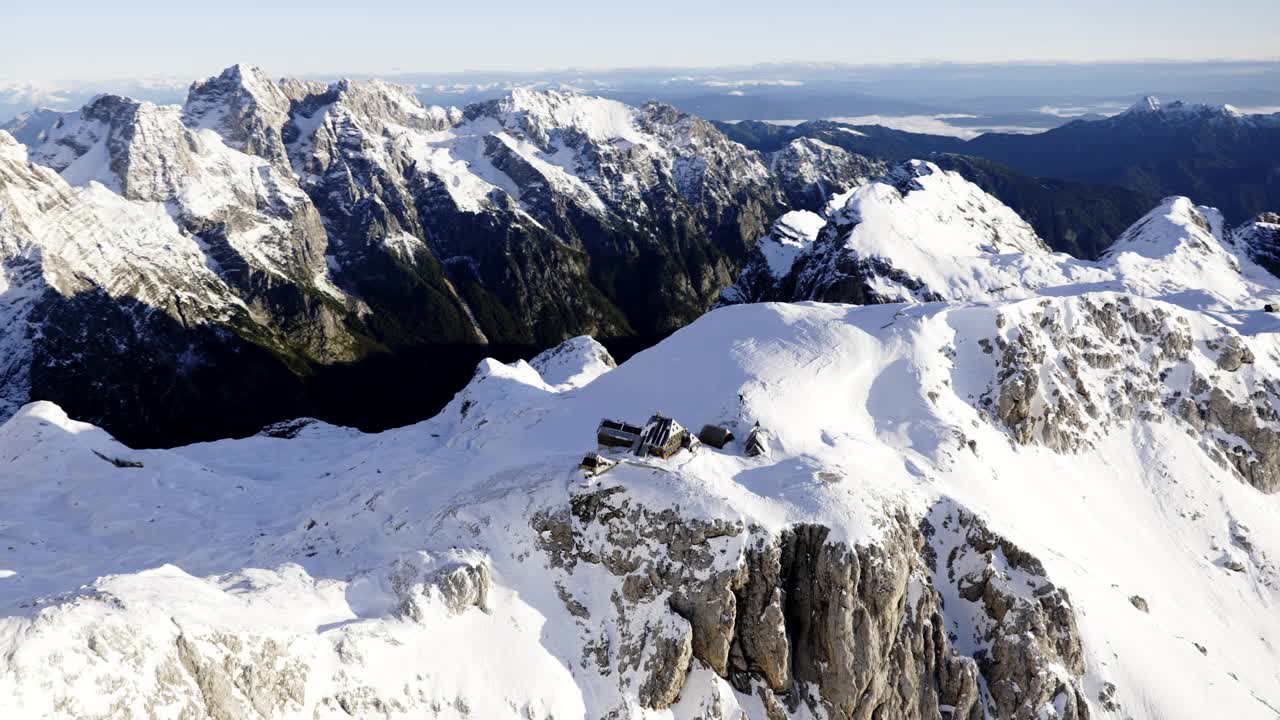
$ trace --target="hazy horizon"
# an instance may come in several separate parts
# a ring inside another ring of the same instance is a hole
[[[1280,23],[1280,3],[1240,0],[1211,7],[1185,2],[1086,0],[1067,6],[1031,6],[998,0],[976,10],[937,0],[905,4],[853,4],[834,6],[814,0],[795,0],[783,9],[762,0],[699,4],[657,0],[641,8],[586,5],[568,0],[549,0],[536,6],[504,0],[487,3],[484,14],[407,0],[373,0],[357,10],[337,1],[261,3],[233,0],[211,6],[139,0],[124,5],[68,0],[55,6],[29,3],[5,10],[9,23],[28,32],[12,33],[0,64],[0,78],[30,81],[194,75],[229,57],[266,67],[279,74],[340,73],[366,74],[488,72],[549,72],[566,69],[602,70],[654,67],[741,67],[763,62],[843,63],[877,65],[932,61],[958,63],[1258,60],[1276,57],[1271,29]],[[49,31],[57,37],[58,53],[48,53]]]
[[[310,69],[293,72],[281,72],[273,65],[257,61],[250,57],[227,57],[204,65],[189,72],[155,72],[104,74],[81,72],[55,76],[33,77],[7,74],[0,68],[0,82],[63,87],[81,86],[96,83],[138,82],[159,84],[167,81],[186,84],[213,76],[234,65],[256,66],[272,78],[392,78],[410,76],[439,77],[466,76],[538,76],[580,73],[596,74],[664,72],[672,71],[733,72],[805,68],[820,70],[887,70],[944,68],[1019,68],[1030,69],[1120,67],[1260,65],[1280,65],[1280,54],[1268,57],[1235,58],[1217,57],[1179,58],[1167,57],[1085,60],[1068,60],[1048,58],[1017,58],[1006,60],[974,61],[923,58],[919,60],[884,62],[830,61],[803,58],[730,64],[690,64],[564,65],[524,68],[502,67],[461,67],[453,69],[437,69],[402,67],[379,70]]]
[[[287,73],[269,65],[259,65],[269,77],[294,76],[326,81],[345,77],[377,77],[409,86],[425,104],[460,106],[501,96],[517,87],[569,89],[637,104],[654,99],[713,120],[797,121],[805,119],[838,118],[920,132],[968,137],[987,132],[1038,132],[1080,117],[1115,114],[1146,94],[1164,99],[1236,105],[1246,112],[1280,111],[1280,61],[1188,61],[1027,63],[1010,61],[995,63],[922,62],[882,64],[813,63],[762,63],[734,66],[631,67],[608,70],[568,69],[536,71],[387,72]],[[182,103],[191,82],[215,75],[232,63],[223,61],[191,74],[104,80],[85,79],[56,82],[0,81],[0,123],[36,107],[74,111],[98,93],[109,92],[164,104]]]

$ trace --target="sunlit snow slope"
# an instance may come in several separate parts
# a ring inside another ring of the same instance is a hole
[[[1273,717],[1280,704],[1277,498],[1244,481],[1210,429],[1195,430],[1174,401],[1221,393],[1243,407],[1274,402],[1280,360],[1275,319],[1248,317],[1245,336],[1204,315],[1122,294],[1100,293],[993,305],[755,305],[721,309],[586,385],[557,392],[530,365],[487,363],[451,406],[431,421],[374,436],[303,421],[260,436],[163,451],[134,451],[44,403],[31,404],[0,429],[5,504],[0,589],[0,694],[10,717],[558,717],[765,717],[784,693],[738,692],[694,652],[672,655],[682,666],[675,694],[653,690],[659,639],[689,631],[690,622],[670,607],[670,589],[648,599],[608,557],[670,558],[675,539],[658,534],[630,546],[591,522],[581,498],[625,498],[638,535],[654,522],[692,528],[714,552],[690,570],[691,583],[746,559],[753,540],[807,522],[829,527],[828,545],[891,546],[895,512],[928,521],[965,509],[1043,563],[1044,576],[1069,593],[1083,653],[1083,675],[1075,681],[1093,717]],[[658,409],[690,425],[725,423],[742,435],[757,420],[771,432],[771,455],[747,459],[737,445],[627,464],[591,480],[574,469],[602,416],[639,420]],[[991,644],[958,584],[920,564],[895,606],[937,587],[954,653],[968,656]],[[1013,367],[1041,380],[1025,397],[1034,426],[1005,409],[1002,390]],[[568,564],[555,542],[555,513],[568,517],[574,543],[597,548]],[[1060,391],[1106,404],[1068,422]],[[1022,575],[999,550],[978,566],[1015,580]],[[822,691],[787,711],[799,717],[825,712]],[[1078,389],[1054,386],[1075,365]],[[1245,365],[1223,357],[1243,347],[1251,356]],[[1131,388],[1112,381],[1132,363]],[[1035,711],[1054,718],[1052,701]]]

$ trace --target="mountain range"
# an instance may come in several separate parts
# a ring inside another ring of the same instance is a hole
[[[825,226],[831,198],[901,171],[903,158],[928,154],[937,168],[955,170],[1026,220],[1050,248],[1093,261],[1159,200],[1144,191],[1029,176],[990,161],[954,153],[984,144],[825,121],[786,127],[761,123],[713,124],[658,103],[633,106],[569,92],[524,90],[459,109],[423,106],[408,89],[377,81],[271,80],[255,67],[235,66],[191,86],[183,106],[161,105],[103,94],[75,112],[34,112],[19,117],[0,130],[0,246],[4,279],[0,303],[0,415],[10,414],[31,398],[47,399],[135,444],[164,445],[252,433],[268,422],[307,414],[375,430],[418,420],[443,406],[485,355],[514,361],[581,333],[595,336],[624,358],[694,320],[733,286],[743,297],[791,299],[791,289],[746,292],[775,219],[803,210],[802,228]],[[1271,130],[1266,119],[1200,109],[1150,106],[1104,122],[1070,124],[1121,133],[1129,122],[1206,126],[1216,132],[1247,125],[1259,138]],[[858,300],[865,292],[807,289],[795,296]],[[972,222],[970,207],[956,206],[952,219]]]
[[[5,397],[49,397],[127,437],[146,442],[251,431],[218,423],[251,397],[260,411],[250,422],[304,413],[313,405],[303,381],[330,367],[390,351],[482,344],[544,346],[583,332],[607,338],[661,335],[689,322],[710,305],[784,201],[783,191],[760,156],[726,139],[708,123],[658,104],[638,108],[573,94],[518,92],[503,100],[449,110],[423,107],[405,90],[380,82],[316,83],[268,80],[255,68],[237,66],[192,87],[185,106],[162,106],[102,95],[78,112],[28,116],[2,136],[5,207],[0,232],[6,257]],[[101,378],[120,358],[140,358],[149,382],[123,389]],[[168,428],[168,439],[137,434],[147,428]],[[184,405],[209,413],[193,422]],[[105,323],[125,330],[104,338]]]
[[[379,81],[276,80],[237,65],[192,86],[182,106],[101,95],[76,112],[28,114],[0,133],[0,716],[7,718],[462,718],[714,720],[1063,720],[1274,719],[1280,712],[1280,529],[1280,215],[1235,216],[1196,199],[1040,177],[945,148],[906,158],[912,137],[836,124],[719,126],[657,102],[637,106],[568,92],[523,90],[462,108],[425,107],[405,89]],[[1266,134],[1268,120],[1152,104],[1070,133],[1125,132],[1128,125],[1195,125],[1249,142]]]
[[[917,159],[894,166],[880,178],[833,197],[825,212],[791,211],[777,220],[770,234],[761,239],[735,285],[722,293],[722,303],[821,301],[860,304],[1007,300],[1055,293],[1055,289],[1087,286],[1096,291],[1129,292],[1203,310],[1226,312],[1280,306],[1274,287],[1275,217],[1270,215],[1231,228],[1217,209],[1196,205],[1184,197],[1169,197],[1119,236],[1098,261],[1084,260],[1053,251],[1019,215],[960,175]]]
[[[1222,211],[1230,222],[1241,223],[1280,204],[1280,114],[1246,114],[1229,105],[1215,106],[1177,102],[1165,104],[1149,96],[1126,111],[1111,117],[1077,120],[1034,134],[986,133],[969,140],[829,121],[811,121],[789,126],[757,121],[718,124],[732,139],[765,152],[772,151],[797,138],[813,138],[866,156],[890,160],[928,158],[955,169],[1024,215],[1054,248],[1093,260],[1128,226],[1160,198],[1173,195],[1191,196]]]
[[[739,283],[768,269],[793,297],[864,302],[767,302],[721,306],[619,365],[591,338],[576,337],[525,362],[482,361],[468,384],[432,419],[372,435],[305,417],[271,425],[253,437],[139,451],[46,401],[25,404],[0,429],[6,516],[0,519],[0,700],[9,717],[712,719],[890,718],[1020,720],[1274,718],[1279,706],[1280,531],[1280,355],[1279,278],[1271,274],[1280,228],[1273,216],[1232,228],[1217,210],[1169,197],[1132,227],[1096,262],[1055,253],[1009,208],[960,176],[925,161],[908,161],[831,200],[823,214],[791,210],[755,248]],[[602,444],[603,418],[672,436],[670,456]],[[720,427],[701,444],[682,428]]]

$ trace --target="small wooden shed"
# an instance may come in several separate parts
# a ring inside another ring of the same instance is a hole
[[[617,465],[617,461],[608,458],[596,453],[588,453],[583,459],[579,466],[588,477],[599,475],[611,469]]]
[[[698,434],[698,439],[705,444],[718,449],[723,449],[726,445],[734,440],[732,432],[723,427],[708,424],[704,426]]]

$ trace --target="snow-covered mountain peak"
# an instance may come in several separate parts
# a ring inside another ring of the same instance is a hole
[[[279,334],[269,303],[285,301],[281,314],[308,311],[302,301],[284,299],[302,286],[332,302],[346,302],[345,294],[332,284],[324,257],[327,238],[317,211],[288,168],[269,159],[273,153],[280,159],[279,131],[262,115],[263,106],[237,89],[247,73],[234,70],[192,89],[195,117],[179,106],[161,106],[112,95],[99,96],[78,112],[65,114],[29,148],[29,160],[59,173],[57,180],[29,173],[23,188],[29,199],[56,198],[60,212],[39,211],[39,205],[22,205],[17,220],[49,256],[42,265],[50,285],[66,295],[101,290],[121,303],[161,308],[185,327],[233,322],[243,331],[265,338]],[[348,358],[350,332],[337,322],[298,329],[305,353],[324,358]],[[218,121],[216,129],[191,122],[195,118]],[[92,322],[95,314],[83,309],[81,322]],[[227,139],[244,141],[244,148],[228,146]]]
[[[543,402],[548,395],[584,388],[618,366],[604,346],[590,336],[578,336],[564,341],[530,359],[504,363],[491,359],[481,361],[467,386],[457,394],[441,414],[440,418],[457,419],[465,427],[473,427],[491,422],[506,422],[505,413],[520,407]]]
[[[598,143],[625,141],[640,144],[646,139],[636,125],[636,109],[620,102],[569,91],[516,88],[507,96],[494,102],[496,113],[523,124],[528,132],[545,143],[545,133],[552,130],[567,130],[579,133],[591,141]]]
[[[544,382],[558,390],[566,390],[582,387],[616,367],[616,363],[606,348],[590,336],[577,336],[537,355],[528,362],[538,372]]]
[[[228,66],[217,76],[193,82],[188,91],[188,103],[194,97],[219,94],[229,91],[241,94],[239,100],[245,103],[254,102],[275,105],[283,96],[280,87],[258,66],[241,63]]]
[[[790,204],[793,208],[820,211],[835,195],[847,192],[873,178],[881,176],[887,171],[886,163],[855,154],[816,138],[803,137],[794,139],[784,147],[768,156],[769,167],[782,184]]]
[[[1230,104],[1215,105],[1196,103],[1190,103],[1180,100],[1164,103],[1154,96],[1148,96],[1135,103],[1117,118],[1149,117],[1170,120],[1217,119],[1238,120],[1252,118]]]
[[[842,207],[830,213],[830,224],[815,247],[815,263],[807,266],[798,278],[798,287],[819,296],[855,277],[862,277],[863,295],[892,299],[981,298],[1023,292],[1028,287],[1065,282],[1077,272],[1073,269],[1064,274],[1034,230],[1008,207],[956,173],[942,170],[929,162],[911,161],[894,166],[882,179],[855,189]]]
[[[63,116],[31,149],[31,160],[55,169],[72,185],[80,186],[96,181],[131,199],[165,202],[174,198],[190,181],[188,176],[194,173],[197,160],[205,151],[209,141],[195,136],[183,125],[181,107],[163,106],[105,93],[96,97],[78,112]]]
[[[876,182],[880,184],[891,185],[904,195],[916,190],[921,190],[926,187],[918,180],[943,172],[938,166],[931,162],[913,159],[892,165],[884,173]]]
[[[826,224],[826,219],[815,213],[803,210],[794,210],[786,213],[774,222],[768,235],[760,241],[760,248],[767,260],[771,276],[779,280],[785,277],[790,270],[797,256],[810,248]]]
[[[304,180],[334,165],[346,153],[354,160],[374,163],[391,172],[401,172],[391,147],[404,139],[445,130],[461,121],[461,113],[454,108],[425,107],[409,88],[379,80],[356,80],[344,79],[328,85],[291,80],[281,81],[282,90],[293,102],[289,122],[283,132],[293,167]],[[366,158],[358,158],[359,153],[368,153]]]
[[[926,244],[937,257],[1018,252],[1043,253],[1049,249],[1029,225],[1008,207],[955,172],[942,170],[931,162],[912,160],[891,167],[882,178],[857,189],[848,197],[843,207],[833,212],[830,218],[834,223],[854,227],[857,241],[868,243],[867,249],[874,253],[889,256],[897,243]]]
[[[0,158],[13,162],[27,162],[27,147],[21,143],[9,132],[5,130],[0,130]]]
[[[310,203],[281,168],[270,166],[268,160],[227,145],[221,132],[202,127],[188,127],[183,107],[161,106],[112,95],[102,95],[73,115],[64,116],[30,152],[30,159],[58,171],[68,183],[79,187],[96,181],[134,201],[176,203],[184,214],[209,218],[220,212],[231,212],[240,217],[227,230],[235,231],[245,224],[245,213],[282,214]],[[269,151],[265,143],[258,149]]]
[[[762,241],[739,285],[722,296],[725,302],[750,302],[773,299],[809,299],[858,303],[1023,297],[1039,288],[1105,279],[1105,273],[1085,263],[1053,254],[1025,221],[1002,203],[956,173],[922,161],[908,161],[890,168],[882,178],[835,197],[826,214],[827,223],[811,245],[798,244],[783,235]],[[792,267],[781,269],[783,258],[793,259]]]
[[[781,289],[798,260],[812,249],[814,243],[827,224],[827,217],[807,210],[791,210],[776,219],[767,234],[758,239],[753,249],[751,260],[739,275],[734,285],[722,291],[720,304],[736,304],[780,299]]]
[[[1187,197],[1173,196],[1164,199],[1159,205],[1122,234],[1103,257],[1110,257],[1129,252],[1153,258],[1165,256],[1181,251],[1186,251],[1204,254],[1226,254],[1222,244],[1223,219],[1220,212],[1213,208],[1197,206]]]
[[[1164,299],[1192,308],[1232,313],[1280,304],[1280,228],[1263,220],[1230,231],[1216,209],[1197,206],[1185,197],[1170,197],[1127,230],[1098,262],[1087,262],[1052,252],[1014,212],[958,175],[918,160],[893,167],[882,179],[833,198],[825,228],[802,250],[784,234],[764,238],[736,286],[721,295],[724,302],[807,299],[864,303],[910,300],[983,300],[1023,297],[1045,292],[1068,293],[1079,287],[1122,290],[1146,297]],[[793,263],[779,273],[782,257]]]
[[[814,240],[825,224],[826,220],[821,214],[803,210],[793,210],[784,214],[774,221],[771,229],[774,236],[785,239],[800,240],[805,239]]]
[[[1152,113],[1159,112],[1162,106],[1160,100],[1154,96],[1146,96],[1137,101],[1126,110],[1126,114],[1133,114]]]
[[[331,86],[331,91],[336,94],[335,103],[353,112],[366,121],[389,121],[412,129],[434,131],[447,127],[458,119],[457,110],[425,106],[417,99],[411,88],[377,79],[367,80],[354,80],[344,79]]]
[[[234,83],[243,88],[254,96],[260,96],[272,94],[275,89],[275,84],[259,66],[241,62],[229,66],[222,71],[218,77],[225,81]]]
[[[12,135],[21,143],[25,145],[33,145],[41,140],[44,133],[58,122],[66,112],[45,108],[40,108],[19,114],[7,122],[0,124],[0,129],[8,131]]]
[[[780,150],[770,154],[769,159],[770,165],[774,170],[803,174],[807,180],[816,181],[830,175],[828,167],[837,162],[860,161],[866,164],[867,168],[877,167],[877,162],[857,155],[813,137],[800,137],[792,140]],[[889,169],[880,164],[878,172],[873,177],[881,176]]]
[[[1236,310],[1275,302],[1280,295],[1280,284],[1251,258],[1245,243],[1236,239],[1239,232],[1226,229],[1221,214],[1217,209],[1195,205],[1189,198],[1177,196],[1164,199],[1162,203],[1128,229],[1104,255],[1101,261],[1129,291],[1148,297],[1166,298],[1188,307]]]

